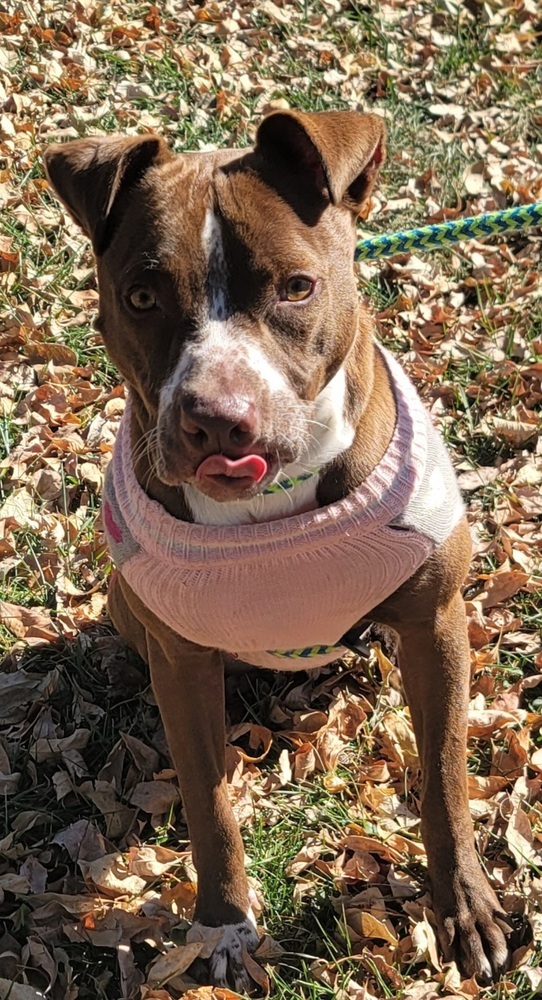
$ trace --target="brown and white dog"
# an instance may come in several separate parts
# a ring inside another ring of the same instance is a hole
[[[333,112],[312,115],[295,111],[270,115],[260,124],[255,149],[172,155],[158,136],[88,138],[47,148],[44,156],[51,185],[94,245],[101,301],[98,321],[108,352],[129,385],[131,400],[123,453],[139,495],[126,551],[123,501],[105,517],[119,570],[109,591],[110,614],[122,637],[146,659],[181,788],[199,880],[194,935],[209,926],[224,930],[208,962],[211,982],[246,987],[242,948],[254,949],[257,939],[245,873],[242,841],[230,808],[225,777],[223,652],[228,650],[217,613],[217,641],[197,642],[150,598],[158,587],[167,605],[168,570],[157,570],[150,588],[129,572],[146,540],[133,541],[139,525],[156,516],[165,533],[194,530],[204,550],[196,572],[177,585],[190,603],[206,569],[205,530],[217,533],[278,530],[282,541],[316,512],[317,518],[363,492],[387,458],[398,424],[405,421],[386,357],[373,341],[372,324],[358,302],[353,264],[356,215],[372,188],[385,151],[384,124],[378,116]],[[441,947],[446,960],[455,959],[465,974],[496,977],[507,966],[506,919],[476,857],[467,795],[466,746],[469,651],[461,588],[469,562],[471,540],[462,516],[441,542],[434,542],[386,598],[347,611],[349,628],[370,620],[396,630],[398,655],[423,767],[422,827]],[[381,537],[399,543],[408,523],[381,528]],[[283,475],[298,484],[291,490],[264,490]],[[261,647],[269,645],[263,622]],[[276,621],[289,617],[286,603]],[[158,553],[160,530],[153,542]]]

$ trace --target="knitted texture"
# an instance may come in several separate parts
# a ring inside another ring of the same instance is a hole
[[[206,526],[176,520],[144,493],[135,476],[131,453],[129,409],[123,418],[106,479],[104,521],[112,554],[126,581],[145,604],[172,629],[197,644],[222,649],[251,664],[278,669],[306,668],[306,659],[288,661],[274,652],[313,646],[334,646],[343,634],[411,577],[441,541],[446,539],[464,513],[449,460],[413,386],[391,356],[384,351],[397,403],[397,420],[393,438],[381,462],[353,494],[324,508],[270,522],[231,526]],[[310,666],[319,666],[338,657],[340,648],[310,659]]]

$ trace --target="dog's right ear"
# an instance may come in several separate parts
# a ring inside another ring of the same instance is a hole
[[[105,251],[113,228],[116,206],[120,192],[126,190],[140,179],[148,168],[172,157],[162,138],[152,135],[131,137],[91,137],[62,144],[55,143],[45,149],[44,158],[47,177],[59,198],[65,205],[76,222],[91,240],[97,257]]]
[[[373,188],[380,168],[385,159],[386,131],[384,119],[379,115],[345,111],[307,112],[292,109],[287,111],[276,111],[264,118],[258,129],[256,150],[264,159],[277,158],[292,176],[301,181],[307,193],[322,198],[328,197],[332,205],[343,205],[357,215]]]

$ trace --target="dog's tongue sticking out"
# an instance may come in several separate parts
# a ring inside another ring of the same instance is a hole
[[[262,455],[247,455],[235,460],[230,459],[223,455],[216,454],[208,457],[202,462],[196,471],[196,479],[200,480],[209,476],[225,476],[231,478],[250,478],[257,484],[263,479],[268,470],[268,463]]]

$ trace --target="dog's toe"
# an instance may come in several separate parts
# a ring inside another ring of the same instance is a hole
[[[480,872],[473,880],[455,883],[452,897],[448,886],[433,893],[440,940],[445,960],[455,960],[463,974],[469,977],[474,975],[485,984],[498,979],[506,970],[510,958],[506,935],[511,929],[493,891]]]
[[[233,988],[237,992],[242,992],[249,989],[251,982],[250,977],[246,969],[243,956],[244,951],[253,952],[257,946],[259,939],[254,919],[251,913],[245,920],[239,923],[223,925],[219,928],[206,928],[197,921],[193,925],[187,935],[187,941],[198,940],[207,936],[205,932],[210,930],[215,936],[218,931],[222,932],[208,959],[210,985]]]

